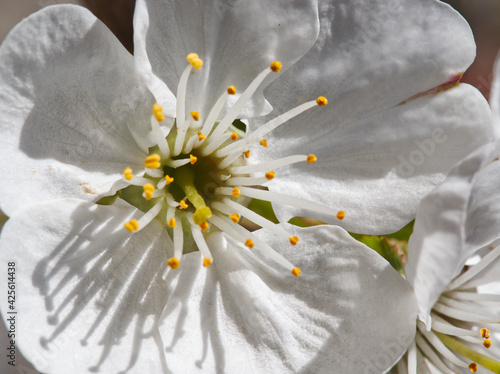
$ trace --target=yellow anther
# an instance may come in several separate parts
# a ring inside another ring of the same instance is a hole
[[[264,147],[268,147],[267,139],[263,139],[260,141],[260,145]]]
[[[166,183],[167,185],[171,184],[174,180],[174,178],[169,176],[170,175],[166,175],[165,177]]]
[[[199,226],[202,231],[206,231],[209,227],[209,225],[207,221],[204,222],[199,225]]]
[[[481,337],[487,339],[491,338],[490,337],[490,331],[486,328],[481,328],[480,331]]]
[[[328,102],[327,98],[326,98],[322,96],[321,96],[316,99],[317,105],[321,107],[322,106],[324,106],[328,104]]]
[[[231,193],[232,195],[236,197],[242,196],[241,195],[240,190],[236,187],[231,191]]]
[[[234,132],[230,135],[230,139],[233,141],[237,140],[238,138],[238,134],[235,132]]]
[[[199,58],[199,57],[197,53],[191,53],[187,55],[186,60],[190,63],[194,60]]]
[[[162,106],[157,103],[156,102],[153,106],[153,110],[152,110],[154,115],[157,120],[157,121],[161,122],[165,119],[165,115],[162,112]]]
[[[299,268],[295,267],[294,267],[291,272],[294,276],[298,277],[300,275],[301,271]]]
[[[203,262],[203,266],[205,267],[209,267],[210,266],[212,261],[208,258],[204,258]]]
[[[273,179],[274,178],[276,173],[274,172],[276,171],[269,171],[271,172],[267,172],[265,175],[266,179],[269,180]]]
[[[122,172],[123,173],[126,180],[131,180],[134,176],[131,168],[130,167],[126,167]]]
[[[174,217],[170,219],[167,223],[168,226],[174,228],[176,227],[176,221]]]
[[[469,366],[470,371],[474,373],[475,372],[477,372],[478,367],[476,363],[471,363]]]
[[[167,264],[173,269],[177,269],[180,265],[180,261],[175,257],[173,257],[167,260]]]
[[[207,138],[206,137],[205,135],[204,135],[200,132],[197,133],[198,137],[199,142],[200,141]]]
[[[194,212],[192,217],[194,222],[196,225],[200,225],[206,221],[206,220],[212,216],[212,213],[209,207],[205,206],[199,208]]]
[[[195,111],[190,111],[190,113],[194,121],[199,121],[200,116],[199,112]]]
[[[146,200],[150,200],[152,198],[153,194],[153,193],[155,189],[154,185],[148,183],[143,186],[143,188],[145,195]]]
[[[139,225],[137,220],[136,219],[132,219],[128,222],[124,223],[124,226],[129,232],[133,232],[138,230],[139,229]]]
[[[240,216],[236,213],[232,214],[228,217],[235,223],[239,223],[238,222],[240,218]]]
[[[249,158],[250,154],[250,150],[246,150],[248,151],[242,152],[245,157],[245,158]]]
[[[152,109],[153,113],[160,112],[162,111],[162,106],[160,104],[156,103],[154,104]]]
[[[339,212],[338,210],[337,216],[336,214],[337,219],[342,220],[345,218],[345,212],[341,210]]]
[[[289,240],[291,244],[292,245],[296,245],[299,241],[299,237],[297,236],[292,236],[294,237],[290,237]]]
[[[311,155],[308,155],[306,161],[309,163],[315,163],[317,161],[317,157],[313,154],[309,154]]]
[[[277,61],[273,61],[270,66],[270,68],[273,72],[278,73],[282,67],[282,66],[281,62]]]
[[[254,243],[252,239],[247,239],[245,243],[245,246],[249,247],[251,250],[254,246]]]
[[[194,69],[198,70],[201,69],[201,68],[203,64],[203,60],[197,58],[191,61],[190,62],[190,63]]]
[[[486,348],[490,348],[492,344],[491,340],[489,339],[487,339],[483,341],[483,346]]]
[[[227,89],[227,93],[230,95],[235,95],[237,91],[236,92],[236,87],[234,86],[229,86]]]
[[[155,169],[160,167],[161,165],[160,161],[161,159],[160,155],[156,154],[153,154],[145,158],[145,164],[146,168]]]
[[[183,200],[180,201],[179,209],[182,209],[180,210],[188,208],[188,204],[185,204],[187,203]]]
[[[197,157],[196,157],[191,154],[190,155],[190,162],[191,164],[195,164],[197,161]]]

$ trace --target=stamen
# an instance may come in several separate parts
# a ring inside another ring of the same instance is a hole
[[[272,180],[275,176],[276,172],[275,174],[275,171],[269,171],[271,172],[267,172],[265,175],[265,178],[268,180]]]
[[[345,212],[341,210],[339,212],[338,210],[337,216],[336,214],[337,219],[342,220],[345,218]]]
[[[229,215],[229,217],[234,223],[238,223],[240,218],[240,216],[236,213]]]
[[[161,209],[163,204],[162,198],[155,205],[138,220],[133,219],[123,226],[130,232],[137,232],[141,230],[145,227],[157,216]],[[132,227],[132,231],[130,230]]]
[[[131,168],[130,167],[126,167],[122,172],[123,173],[126,180],[130,181],[134,176]]]
[[[259,142],[260,144],[260,145],[266,148],[268,147],[267,139],[263,139]]]
[[[230,95],[235,95],[237,91],[235,86],[229,86],[227,89],[227,93]]]
[[[230,139],[233,141],[236,141],[238,138],[238,134],[235,132],[234,132],[230,135]]]
[[[494,316],[489,316],[481,315],[477,313],[470,311],[460,310],[455,307],[445,305],[441,303],[442,296],[440,300],[434,305],[433,310],[453,318],[463,321],[473,321],[481,323],[498,323],[498,317]]]
[[[470,371],[474,373],[475,372],[477,372],[478,367],[476,363],[471,363],[469,366]]]
[[[236,88],[233,86],[229,86],[226,93],[225,91],[219,98],[212,108],[202,128],[202,132],[209,135],[222,109],[226,103],[229,95],[232,94],[232,88],[234,88],[234,93],[236,93]],[[202,143],[197,143],[195,147],[197,147]]]
[[[321,96],[319,97],[318,97],[316,101],[318,106],[324,106],[328,104],[328,100],[325,97]]]
[[[200,229],[194,222],[192,215],[189,214],[187,217],[191,225],[191,232],[194,240],[201,254],[204,258],[203,265],[206,267],[210,265],[213,261],[213,258],[208,246]],[[207,265],[205,264],[207,259],[211,262]]]
[[[279,193],[268,191],[255,189],[247,187],[241,187],[239,190],[240,194],[249,197],[257,199],[300,208],[319,213],[326,214],[330,216],[333,216],[331,209],[323,205],[307,200],[285,195]],[[231,194],[231,189],[226,187],[217,187],[215,193],[220,194],[227,195]]]
[[[180,265],[180,261],[175,257],[173,257],[167,260],[167,264],[173,269],[177,269]]]
[[[187,154],[191,152],[194,147],[194,145],[198,140],[199,142],[199,136],[198,134],[198,138],[195,136],[191,136],[187,142],[182,152],[182,153]],[[203,133],[202,136],[204,136]],[[202,133],[197,133],[200,134]]]
[[[239,153],[235,152],[226,157],[218,164],[218,168],[222,170],[223,169],[227,168],[229,166],[237,159],[242,156]]]
[[[297,236],[291,236],[293,237],[289,237],[289,240],[292,245],[296,245],[299,241],[299,237]]]
[[[487,339],[485,341],[484,339],[483,346],[488,349],[490,348],[492,344],[491,340]]]
[[[453,374],[447,367],[427,342],[420,334],[415,335],[415,340],[419,349],[423,352],[425,356],[429,358],[432,363],[440,370],[444,373]]]
[[[206,136],[201,133],[203,132],[199,132],[197,133],[198,137],[198,140],[201,141],[204,139],[206,139]]]
[[[247,208],[235,202],[228,198],[223,198],[222,202],[231,209],[237,212],[251,221],[260,226],[272,232],[282,239],[286,240],[289,239],[291,243],[291,236],[283,227],[272,222],[268,220],[262,216]],[[217,209],[220,203],[213,203],[212,206]],[[298,243],[298,236],[297,241]]]
[[[145,158],[145,167],[149,169],[156,169],[160,168],[161,164],[161,162],[160,164],[161,159],[160,155],[156,154],[153,154]]]
[[[252,239],[247,239],[245,242],[245,246],[246,246],[251,249],[254,247],[254,241],[253,243]]]
[[[231,192],[232,195],[236,197],[239,197],[241,195],[240,191],[236,186]]]
[[[153,114],[156,119],[158,122],[162,122],[165,118],[165,116],[162,112],[162,106],[157,103],[156,102],[153,106]]]
[[[184,202],[186,201],[182,200],[180,202],[179,209],[183,210],[184,209],[188,208],[189,205]]]
[[[176,226],[176,221],[174,217],[170,219],[167,223],[168,226],[172,228],[175,228]]]
[[[309,163],[315,163],[317,161],[317,157],[313,154],[309,154],[311,155],[308,155],[306,161]]]
[[[299,276],[301,272],[301,270],[299,268],[295,267],[294,267],[291,272],[294,276],[299,277]]]
[[[225,132],[234,121],[238,115],[244,107],[248,101],[253,95],[264,80],[271,72],[273,70],[266,68],[254,79],[232,107],[228,111],[217,127],[214,131],[212,135],[216,136],[220,135]]]
[[[173,168],[178,168],[191,162],[191,159],[189,158],[185,158],[183,159],[179,159],[175,160],[169,159],[167,160],[166,165],[167,165]]]
[[[207,156],[209,155],[222,145],[226,141],[228,137],[227,133],[217,136],[211,135],[210,138],[210,142],[208,143],[204,142],[204,147],[200,152],[202,156]]]
[[[159,148],[161,153],[162,154],[164,158],[168,158],[170,154],[170,150],[168,144],[164,135],[157,120],[153,117],[151,117],[151,126],[152,132],[151,130],[152,137]]]
[[[434,348],[440,354],[449,361],[454,364],[461,367],[468,367],[465,363],[454,355],[450,349],[446,347],[446,345],[431,331],[427,331],[424,325],[423,327],[421,323],[417,323],[418,332],[421,333]]]
[[[174,252],[174,257],[180,259],[182,255],[183,249],[183,231],[182,224],[180,224],[173,227],[173,232]]]
[[[463,285],[474,277],[495,260],[500,254],[500,245],[492,251],[488,253],[476,264],[470,268],[465,272],[456,278],[451,282],[447,288],[447,290],[453,290]]]
[[[207,258],[204,258],[203,262],[203,266],[205,267],[209,267],[210,266],[212,262],[211,259]]]
[[[491,338],[490,337],[490,331],[486,328],[481,328],[480,331],[481,337],[487,339]]]
[[[273,72],[278,73],[282,67],[282,66],[281,62],[277,61],[273,61],[270,66],[270,68]]]
[[[190,113],[194,121],[199,121],[200,117],[200,116],[199,112],[195,111],[190,111]]]
[[[255,249],[264,255],[272,259],[284,267],[291,271],[295,266],[294,266],[287,260],[281,255],[277,253],[274,249],[247,230],[243,226],[233,223],[230,219],[226,217],[222,217],[215,214],[210,221],[222,230],[231,236],[238,241],[244,244],[247,242],[247,239],[251,239],[255,246]],[[223,229],[220,225],[221,221],[225,224],[221,225],[227,229]],[[213,218],[217,218],[214,221]]]
[[[139,226],[138,221],[135,219],[131,219],[130,221],[125,223],[124,226],[129,232],[134,232],[138,230]]]
[[[186,134],[192,122],[193,122],[192,119],[188,119],[183,123],[178,126],[177,131],[177,135],[175,140],[174,149],[173,155],[176,156],[180,154],[183,148]]]
[[[250,154],[250,150],[246,150],[248,151],[242,152],[245,157],[245,158],[249,158]]]
[[[261,185],[267,182],[268,182],[269,178],[265,177],[231,177],[226,181],[226,185],[233,186],[250,186]]]
[[[191,164],[195,164],[197,161],[197,157],[196,157],[191,154],[190,155],[190,162]]]
[[[175,179],[169,176],[170,175],[165,175],[165,180],[167,185],[171,184],[174,180]]]
[[[143,186],[144,195],[146,200],[151,200],[153,196],[153,192],[155,191],[155,188],[153,184],[149,183]]]
[[[208,222],[207,221],[203,221],[205,222],[202,222],[199,226],[202,231],[204,231],[208,230],[209,226]]]
[[[266,162],[258,164],[241,166],[233,167],[229,170],[233,174],[247,174],[257,172],[267,172],[265,171],[276,169],[296,163],[306,161],[308,156],[304,155],[294,155],[279,159]]]

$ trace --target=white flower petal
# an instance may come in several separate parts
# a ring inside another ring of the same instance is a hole
[[[373,2],[369,0],[354,0],[330,1],[324,0],[319,3],[321,28],[316,45],[296,64],[266,90],[265,96],[280,113],[289,108],[290,102],[298,104],[321,95],[328,97],[331,120],[337,123],[350,122],[393,106],[413,96],[434,88],[442,84],[455,82],[472,62],[475,56],[475,46],[471,30],[466,21],[448,5],[434,0],[414,1],[410,0]]]
[[[500,139],[500,55],[498,55],[494,67],[493,80],[491,84],[491,88],[490,97],[489,101],[493,115],[495,134],[496,139]]]
[[[245,247],[218,234],[207,240],[215,260],[209,268],[202,268],[199,253],[185,255],[177,273],[170,271],[169,276],[175,277],[176,289],[168,301],[161,330],[167,349],[167,360],[174,372],[201,373],[258,373],[262,372],[291,373],[320,373],[341,372],[350,373],[383,372],[392,366],[403,353],[412,340],[415,330],[416,303],[409,285],[388,263],[373,251],[353,239],[341,228],[328,226],[300,229],[288,225],[287,229],[301,237],[296,247],[281,242],[263,230],[254,233],[302,270],[298,278],[274,264],[259,258]]]
[[[477,90],[469,85],[462,84],[457,87],[435,95],[427,95],[370,116],[347,123],[337,122],[326,107],[314,108],[302,116],[299,123],[285,124],[269,135],[269,148],[258,147],[253,155],[260,161],[279,158],[293,154],[315,154],[318,159],[314,164],[300,163],[276,171],[276,177],[268,183],[270,190],[307,199],[326,205],[333,210],[330,216],[280,205],[275,206],[278,218],[284,222],[293,216],[307,216],[340,225],[350,231],[375,234],[391,233],[402,227],[413,218],[420,199],[442,180],[457,161],[491,139],[490,113],[486,102]],[[339,222],[334,216],[340,210],[345,211],[345,219]]]
[[[172,245],[160,223],[154,221],[137,234],[129,234],[123,227],[123,223],[129,219],[135,210],[127,206],[100,206],[73,199],[44,202],[17,210],[3,229],[0,244],[0,261],[6,272],[10,262],[15,262],[16,296],[15,306],[16,330],[16,345],[40,372],[67,373],[69,368],[76,373],[88,373],[97,367],[101,372],[116,373],[132,365],[131,373],[145,372],[154,373],[166,372],[162,341],[155,324],[163,309],[169,290],[162,278],[168,253]],[[11,316],[6,296],[0,303],[4,322]],[[8,284],[1,281],[1,291],[7,296]]]
[[[166,97],[165,89],[159,89],[157,79],[150,76],[149,71],[165,82],[172,92],[176,93],[180,76],[187,65],[186,56],[195,51],[204,61],[203,68],[191,76],[187,91],[193,94],[187,99],[187,110],[196,110],[205,116],[218,98],[229,86],[234,85],[240,94],[257,75],[274,60],[280,60],[283,64],[283,72],[303,55],[314,44],[318,31],[317,2],[313,0],[298,2],[291,2],[286,0],[268,1],[263,0],[245,1],[229,1],[223,0],[203,2],[182,0],[138,0],[136,8],[135,24],[136,32],[135,38],[141,49],[138,64],[146,75],[146,80],[152,83],[148,86],[157,97]],[[246,111],[248,116],[261,114],[265,110],[270,111],[260,91],[254,95]],[[263,87],[278,75],[273,74],[264,82]],[[147,67],[146,52],[151,68]],[[170,113],[175,108],[168,108]]]
[[[500,192],[499,188],[500,184],[500,142],[496,142],[490,149],[490,153],[485,153],[483,164],[481,168],[474,177],[470,200],[467,209],[467,220],[465,225],[466,235],[467,253],[470,255],[482,247],[490,244],[500,239]]]
[[[470,255],[465,244],[465,223],[467,216],[467,209],[472,188],[474,174],[482,165],[486,156],[490,154],[493,145],[489,144],[474,153],[455,167],[443,184],[438,187],[422,200],[416,215],[414,230],[408,244],[408,260],[405,267],[406,276],[415,291],[419,307],[419,315],[423,322],[430,326],[429,312],[451,280],[459,274],[465,262]]]
[[[152,99],[135,79],[133,58],[105,26],[84,8],[69,5],[46,8],[26,19],[13,29],[0,48],[0,86],[0,99],[2,143],[0,149],[0,165],[3,181],[0,186],[1,208],[9,215],[21,204],[62,197],[76,197],[93,201],[108,192],[125,166],[134,167],[143,155],[126,126],[141,126],[141,117],[147,112],[146,121],[148,128]],[[144,101],[151,104],[140,107]]]

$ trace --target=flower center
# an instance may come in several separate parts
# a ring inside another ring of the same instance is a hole
[[[146,213],[140,218],[124,223],[124,228],[131,232],[138,232],[155,218],[160,221],[173,239],[174,247],[173,254],[167,262],[173,270],[180,266],[182,254],[189,251],[184,246],[185,233],[192,238],[204,259],[202,264],[207,268],[214,260],[205,239],[211,232],[222,231],[252,250],[256,250],[288,270],[297,277],[301,271],[251,232],[238,224],[242,216],[273,233],[291,245],[298,245],[299,238],[287,232],[283,227],[272,222],[247,208],[246,203],[252,198],[319,211],[343,219],[345,215],[344,211],[334,212],[320,204],[268,191],[264,184],[279,175],[275,170],[288,165],[300,162],[315,163],[316,155],[295,155],[258,164],[248,164],[252,147],[269,147],[266,134],[306,110],[328,104],[324,96],[298,106],[271,120],[252,133],[246,133],[234,125],[240,112],[267,76],[280,71],[282,63],[274,61],[258,75],[222,117],[221,113],[230,95],[236,95],[236,87],[230,86],[221,95],[207,115],[192,110],[186,119],[185,99],[188,79],[193,69],[200,70],[204,62],[195,53],[187,55],[188,64],[179,81],[176,109],[177,117],[166,137],[160,125],[165,119],[161,105],[153,104],[151,120],[151,137],[156,145],[150,148],[150,152],[144,161],[145,169],[136,177],[129,166],[123,170],[124,179],[133,187],[124,189],[130,197],[125,199]]]
[[[492,345],[490,330],[484,326],[494,326],[500,322],[500,316],[487,313],[493,305],[499,301],[499,294],[486,294],[477,292],[477,287],[483,280],[479,277],[500,255],[500,247],[497,247],[487,254],[476,264],[470,267],[452,281],[431,310],[432,328],[429,332],[423,323],[418,322],[418,328],[415,340],[416,344],[413,348],[413,359],[409,359],[412,354],[412,349],[409,350],[408,363],[409,372],[417,372],[417,350],[430,362],[444,373],[454,373],[450,369],[450,364],[476,372],[478,368],[478,364],[494,372],[500,372],[500,362],[482,353]],[[484,281],[485,285],[490,281]]]

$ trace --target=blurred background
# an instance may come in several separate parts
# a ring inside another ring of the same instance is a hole
[[[486,98],[489,98],[493,66],[495,59],[500,48],[500,0],[447,0],[449,4],[462,14],[469,23],[475,36],[477,47],[477,56],[475,61],[463,77],[462,81],[472,84],[480,90]],[[2,41],[8,33],[17,23],[30,14],[50,5],[68,3],[81,5],[86,7],[107,25],[121,41],[129,51],[133,51],[132,36],[132,19],[135,0],[72,0],[68,1],[50,0],[0,0],[0,41]],[[0,374],[37,374],[33,367],[20,356],[19,351],[16,360],[16,367],[12,367],[7,364],[3,353],[0,358]],[[7,331],[0,321],[0,348],[2,352],[8,347]],[[6,217],[2,218],[0,213],[0,229]]]

